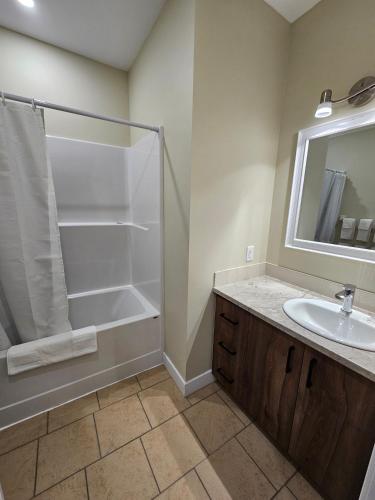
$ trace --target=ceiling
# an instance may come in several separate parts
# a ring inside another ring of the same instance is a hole
[[[264,0],[280,14],[290,22],[294,22],[296,20],[321,1],[319,0]]]
[[[128,70],[136,57],[158,16],[166,0],[34,0],[35,4],[33,8],[24,7],[16,0],[0,0],[0,25],[43,41],[123,70]],[[264,0],[291,23],[317,4],[321,0]]]
[[[0,25],[8,28],[112,66],[126,70],[130,67],[163,7],[165,0],[34,0],[35,4],[33,8],[24,7],[16,0],[0,0]]]

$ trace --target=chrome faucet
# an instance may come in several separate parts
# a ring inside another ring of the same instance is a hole
[[[343,300],[343,304],[341,310],[346,313],[348,314],[352,313],[352,309],[354,298],[356,287],[355,285],[349,284],[345,284],[343,285],[343,289],[342,291],[335,294],[335,298]]]

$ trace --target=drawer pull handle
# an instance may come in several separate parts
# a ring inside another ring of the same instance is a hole
[[[229,318],[225,313],[221,313],[220,316],[223,319],[229,323],[233,326],[237,326],[239,323],[238,321],[234,321]]]
[[[312,375],[313,377],[313,371],[315,367],[317,364],[317,360],[313,358],[310,362],[307,376],[306,383],[306,388],[311,388],[313,384]]]
[[[288,350],[288,354],[286,364],[285,372],[288,373],[292,372],[293,366],[293,362],[292,364],[293,358],[293,354],[295,350],[295,348],[294,346],[290,346]]]
[[[222,376],[221,377],[228,383],[231,384],[235,381],[231,378],[227,377],[222,369],[223,368],[219,368],[216,370],[218,374]]]
[[[236,351],[234,351],[229,348],[225,345],[223,341],[219,341],[221,342],[218,342],[218,345],[223,349],[229,354],[233,356],[236,355]]]

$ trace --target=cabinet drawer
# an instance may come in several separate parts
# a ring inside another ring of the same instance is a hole
[[[213,359],[213,368],[214,374],[219,383],[224,387],[226,391],[233,395],[237,386],[236,381],[237,377],[238,365],[236,355],[232,356],[225,352],[220,347],[216,346],[214,350]]]
[[[238,348],[240,336],[248,320],[247,317],[247,313],[238,307],[226,300],[220,297],[217,297],[216,304],[215,327],[215,347],[220,344],[224,351],[226,347],[231,352],[236,352]]]

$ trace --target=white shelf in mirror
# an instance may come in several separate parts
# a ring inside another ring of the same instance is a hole
[[[95,222],[89,221],[91,222],[85,221],[80,222],[78,221],[71,221],[67,222],[59,222],[58,225],[60,228],[89,227],[130,227],[141,230],[146,231],[150,230],[147,227],[137,224],[131,222],[117,221],[107,221],[109,222],[101,221]]]

